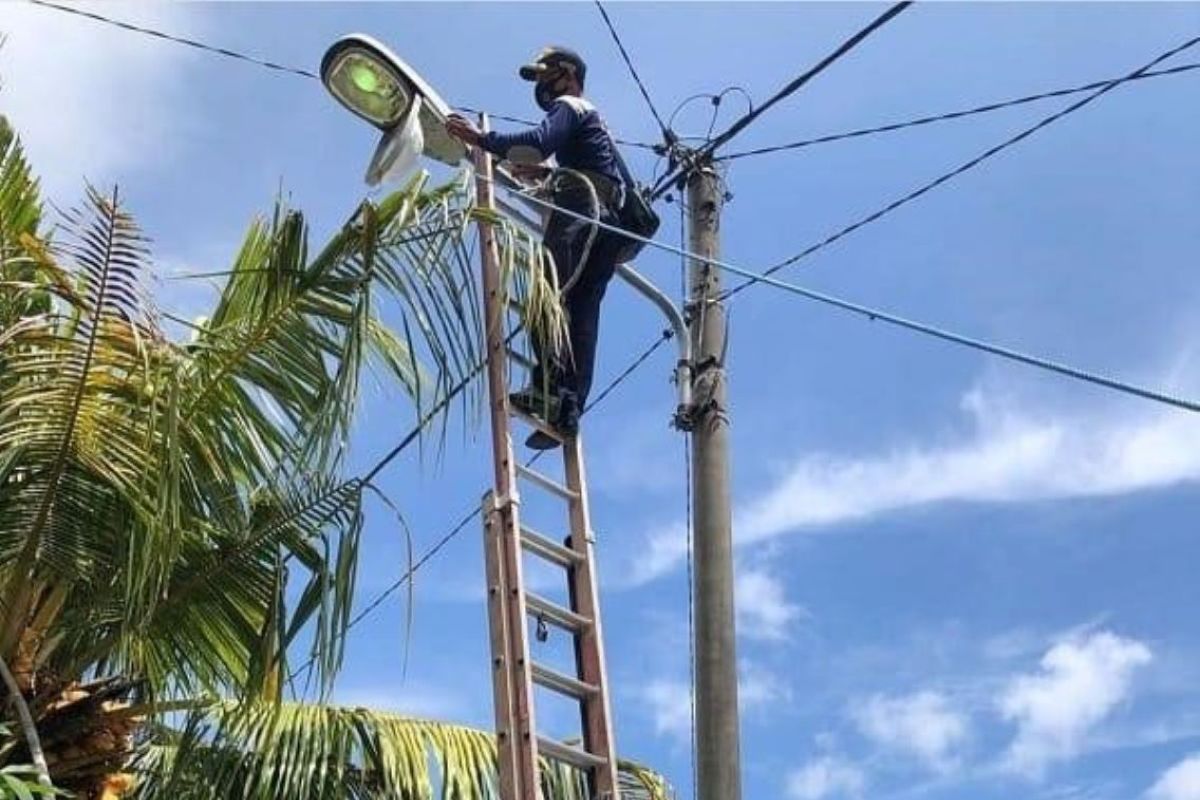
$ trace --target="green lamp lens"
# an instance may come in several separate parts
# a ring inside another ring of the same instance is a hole
[[[386,67],[378,63],[371,54],[361,51],[349,51],[334,64],[326,85],[340,101],[356,113],[381,126],[390,126],[398,123],[411,103],[410,93],[391,73]]]
[[[361,61],[353,66],[351,72],[351,76],[354,83],[359,89],[365,92],[372,93],[376,91],[379,85],[378,77],[372,69]]]

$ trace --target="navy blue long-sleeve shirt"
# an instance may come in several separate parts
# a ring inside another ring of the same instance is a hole
[[[532,148],[544,159],[554,156],[559,165],[570,169],[587,170],[605,175],[619,184],[622,180],[614,150],[615,146],[597,110],[586,99],[570,96],[562,96],[556,99],[551,109],[537,127],[515,133],[488,132],[481,140],[481,146],[493,154],[516,161],[529,161],[520,152],[510,155],[514,148]]]

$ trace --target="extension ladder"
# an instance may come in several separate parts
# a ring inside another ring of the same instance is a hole
[[[509,347],[513,338],[507,334],[508,298],[500,277],[498,248],[490,224],[480,222],[489,405],[494,463],[494,488],[484,496],[483,509],[487,593],[501,800],[539,800],[541,793],[541,757],[574,766],[586,775],[591,800],[620,800],[608,696],[581,437],[564,437],[542,422],[515,409],[508,401],[511,366],[530,367],[528,360]],[[583,742],[579,747],[537,735],[535,721],[535,685],[578,702]],[[514,419],[561,441],[564,481],[557,480],[513,460],[512,430]],[[564,504],[570,533],[562,543],[521,524],[518,486],[545,493]],[[575,675],[566,674],[531,660],[528,629],[532,619],[540,627],[550,624],[574,637]],[[565,571],[569,601],[566,607],[525,590],[521,553],[525,552]],[[478,149],[475,155],[478,205],[486,210],[495,208],[492,158]]]

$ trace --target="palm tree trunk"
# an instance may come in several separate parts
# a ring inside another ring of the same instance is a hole
[[[34,767],[38,771],[38,783],[52,790],[53,786],[36,727],[29,709],[18,684],[3,658],[0,658],[0,675],[16,707],[22,730],[25,737]]]

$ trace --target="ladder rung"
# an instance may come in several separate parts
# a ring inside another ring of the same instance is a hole
[[[526,526],[521,525],[521,543],[528,550],[548,561],[556,564],[565,568],[575,566],[583,563],[584,559],[583,555],[567,547],[560,545]]]
[[[545,475],[522,465],[517,465],[516,470],[519,475],[525,478],[547,490],[569,500],[575,500],[579,498],[579,493],[570,489]]]
[[[584,770],[603,767],[607,765],[607,760],[574,746],[568,745],[543,737],[538,737],[538,748],[540,753],[551,759],[563,762]]]
[[[598,694],[600,689],[595,685],[583,682],[575,678],[536,663],[531,663],[531,675],[534,682],[567,696],[582,700],[587,699]]]
[[[533,616],[544,619],[569,632],[580,633],[591,625],[591,620],[586,617],[535,594],[526,592],[526,603],[527,611]]]
[[[561,443],[565,442],[565,437],[554,428],[542,420],[509,403],[508,407],[511,415],[520,419],[528,425],[540,431]]]

